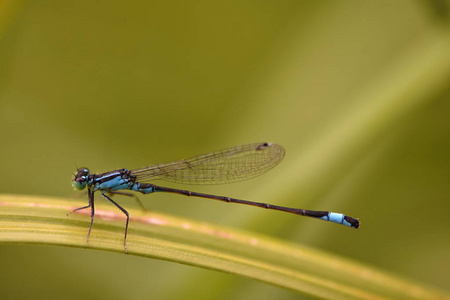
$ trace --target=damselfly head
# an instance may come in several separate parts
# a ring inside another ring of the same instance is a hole
[[[79,168],[77,171],[77,173],[74,178],[72,182],[72,184],[75,188],[79,190],[83,190],[86,186],[89,174],[89,170],[86,168]]]

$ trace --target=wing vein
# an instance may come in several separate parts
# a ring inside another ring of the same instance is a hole
[[[278,164],[283,158],[285,153],[283,148],[280,145],[268,143],[255,143],[253,144],[243,145],[196,156],[190,158],[166,163],[162,163],[148,166],[131,171],[132,175],[136,176],[136,181],[141,182],[149,182],[159,180],[187,184],[219,184],[236,182],[246,180],[261,175]]]

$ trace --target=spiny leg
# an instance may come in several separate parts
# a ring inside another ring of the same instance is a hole
[[[94,192],[90,190],[88,190],[89,197],[90,201],[91,209],[91,219],[88,233],[86,242],[89,243],[89,240],[93,224],[95,212],[94,205]]]
[[[87,237],[86,240],[87,245],[89,242],[90,234],[92,229],[94,218],[95,213],[94,204],[94,192],[89,189],[88,190],[89,205],[77,208],[68,213],[67,215],[69,215],[74,212],[77,211],[82,210],[87,208],[91,208],[91,219]]]
[[[147,211],[147,210],[143,204],[140,200],[135,194],[123,192],[113,191],[107,192],[109,193],[107,194],[113,196],[111,195],[117,194],[126,196],[135,198],[135,199],[138,203],[141,206],[142,210]]]
[[[89,201],[89,204],[86,206],[80,207],[73,210],[68,213],[67,212],[67,216],[68,216],[73,213],[77,211],[82,210],[88,208],[92,207],[91,206],[90,192],[88,191],[87,193]],[[81,193],[84,194],[86,193]]]
[[[127,217],[126,222],[125,230],[124,241],[124,247],[126,255],[128,253],[127,250],[126,242],[127,238],[127,234],[129,221],[129,213],[122,207],[117,203],[111,199],[111,198],[106,195],[102,193],[102,196],[107,199],[123,212],[126,216]]]
[[[91,206],[90,203],[89,205],[77,208],[73,210],[68,213],[67,212],[67,216],[68,216],[73,213],[77,211],[82,210],[88,208],[92,207]]]

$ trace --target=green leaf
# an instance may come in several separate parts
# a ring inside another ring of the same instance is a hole
[[[406,299],[442,299],[449,296],[441,293],[333,255],[316,250],[247,232],[241,232],[227,228],[152,212],[129,210],[131,217],[128,240],[128,254],[159,259],[241,275],[284,288],[324,298],[335,299],[381,299],[385,298]],[[88,246],[86,240],[90,219],[90,210],[78,211],[68,216],[67,213],[86,203],[65,199],[11,195],[0,195],[0,242],[4,244],[38,244],[77,247],[125,253],[123,246],[123,235],[125,216],[111,206],[97,205],[94,225]]]

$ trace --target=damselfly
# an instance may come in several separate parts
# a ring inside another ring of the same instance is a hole
[[[275,166],[283,159],[285,151],[280,145],[269,143],[254,143],[256,144],[243,145],[219,151],[196,156],[191,158],[172,162],[152,165],[134,170],[120,169],[101,174],[91,174],[87,168],[79,168],[73,180],[73,186],[80,191],[87,187],[89,201],[88,205],[75,209],[74,211],[91,208],[91,218],[87,238],[88,243],[95,215],[94,202],[94,193],[99,190],[102,196],[108,200],[123,212],[126,216],[124,240],[124,247],[127,252],[126,246],[129,218],[129,213],[117,203],[110,198],[112,194],[133,195],[118,191],[123,190],[129,190],[147,194],[155,192],[167,192],[190,196],[212,199],[226,202],[244,204],[311,217],[359,229],[359,219],[347,216],[343,214],[326,211],[317,211],[292,208],[257,202],[182,190],[155,185],[149,182],[160,180],[185,184],[220,184],[236,182],[249,179],[262,174]]]

